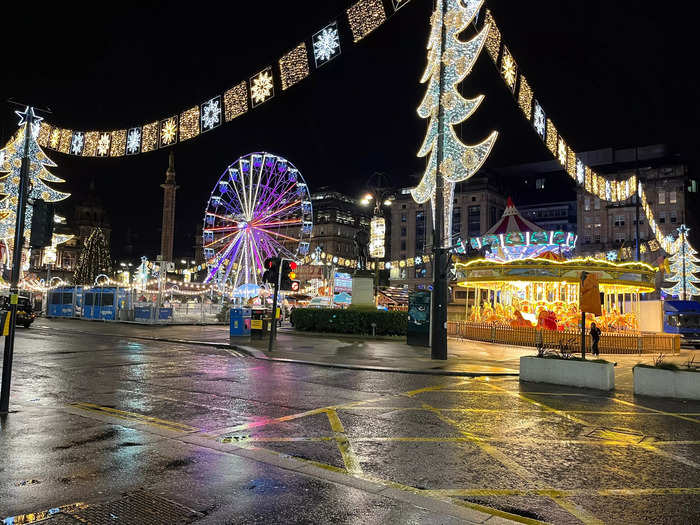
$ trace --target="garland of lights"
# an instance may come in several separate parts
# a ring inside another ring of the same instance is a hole
[[[604,201],[613,202],[625,201],[637,193],[640,199],[640,203],[656,241],[647,243],[646,247],[650,252],[662,248],[669,254],[676,253],[680,247],[680,238],[674,239],[672,235],[665,235],[656,222],[653,211],[646,197],[646,193],[641,182],[633,175],[624,180],[610,180],[586,166],[571,147],[561,135],[553,121],[545,113],[526,77],[519,69],[513,54],[505,44],[501,33],[490,10],[486,10],[483,26],[489,28],[485,46],[490,57],[499,70],[502,80],[515,99],[525,117],[532,125],[536,133],[543,141],[552,155],[558,161],[573,180],[586,191]]]
[[[286,53],[277,62],[277,68],[267,65],[247,80],[241,81],[223,93],[177,114],[152,122],[124,129],[107,131],[82,131],[66,129],[42,121],[38,134],[38,145],[69,155],[91,157],[120,157],[150,152],[192,139],[238,117],[275,97],[275,86],[279,84],[284,92],[310,75],[312,61],[316,70],[341,54],[341,40],[338,20],[334,20],[312,35],[308,42],[302,42]],[[387,14],[382,0],[358,0],[343,13],[354,42],[359,42],[382,25],[410,0],[392,0],[394,13]]]

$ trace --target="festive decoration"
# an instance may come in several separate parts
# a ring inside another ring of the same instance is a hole
[[[472,20],[484,0],[469,0],[464,6],[460,0],[438,0],[431,21],[431,31],[428,47],[428,64],[421,79],[422,83],[428,82],[428,89],[418,109],[420,118],[429,119],[426,137],[418,153],[419,157],[429,156],[427,166],[420,184],[411,191],[413,199],[420,204],[430,200],[435,207],[436,176],[444,177],[444,208],[445,232],[451,232],[454,184],[472,177],[486,160],[498,135],[495,131],[484,141],[471,147],[463,144],[456,135],[453,127],[468,119],[484,99],[483,95],[470,99],[463,98],[456,87],[470,72],[482,49],[489,30],[488,25],[469,41],[464,42],[456,38]],[[447,2],[447,13],[443,21],[443,2]],[[445,47],[443,51],[443,30]],[[447,237],[443,242],[450,243]]]
[[[41,148],[49,147],[50,143],[50,139],[52,132],[52,126],[47,123],[42,121],[40,124],[40,129],[39,134],[37,138],[37,142]]]
[[[112,140],[110,152],[110,157],[117,157],[125,155],[127,131],[123,129],[121,130],[117,130],[112,132]]]
[[[385,244],[386,222],[384,218],[380,217],[373,217],[370,223],[370,236],[369,253],[372,258],[379,259],[383,259],[385,255]]]
[[[224,97],[225,119],[228,122],[245,113],[248,111],[248,106],[247,83],[243,81],[225,92]]]
[[[143,125],[142,130],[141,150],[143,153],[153,151],[157,149],[159,144],[159,120],[148,124]]]
[[[394,8],[395,11],[406,5],[409,1],[410,0],[392,0]]]
[[[512,93],[514,92],[517,80],[517,73],[518,69],[515,60],[506,46],[503,46],[503,53],[501,61],[501,75]]]
[[[126,150],[127,155],[135,154],[140,152],[141,144],[141,128],[130,128],[127,135]]]
[[[84,142],[84,137],[83,133],[79,132],[75,132],[72,137],[71,144],[71,148],[70,150],[72,154],[77,155],[81,155],[83,150]]]
[[[282,85],[282,89],[285,90],[307,77],[309,74],[309,66],[306,46],[303,42],[280,58],[279,63],[280,72]]]
[[[93,157],[97,156],[97,146],[99,138],[99,133],[95,131],[90,131],[85,133],[85,141],[83,151],[83,156]]]
[[[518,98],[518,103],[526,118],[529,120],[531,119],[532,111],[533,92],[525,76],[521,74],[520,79],[520,84]]]
[[[680,245],[678,251],[670,257],[670,267],[671,275],[665,279],[675,284],[669,288],[663,288],[663,291],[670,295],[679,297],[680,300],[692,300],[692,297],[700,295],[700,289],[695,285],[700,284],[700,279],[695,274],[700,272],[700,260],[697,256],[697,252],[690,244],[687,237],[689,230],[686,225],[681,225],[677,230],[679,234]]]
[[[18,200],[21,168],[24,154],[24,146],[26,127],[25,123],[0,152],[0,158],[4,159],[0,167],[0,221],[0,239],[12,248],[16,222],[16,212]],[[35,120],[34,131],[31,135],[29,143],[29,158],[30,164],[28,185],[30,189],[29,195],[30,199],[42,199],[48,202],[56,202],[66,199],[70,194],[57,191],[47,185],[46,182],[62,183],[64,180],[50,173],[48,168],[57,166],[44,152],[37,142],[40,123]],[[33,207],[29,205],[26,209],[25,216],[25,238],[29,237]]]
[[[92,285],[95,279],[98,275],[111,272],[111,261],[109,252],[103,232],[100,228],[96,228],[90,234],[86,240],[76,265],[74,275],[75,284]]]
[[[250,91],[252,103],[252,106],[255,107],[265,102],[274,96],[274,87],[271,67],[267,67],[250,79]]]
[[[188,140],[197,136],[200,132],[199,124],[200,118],[200,110],[199,106],[195,106],[181,113],[179,119],[179,138],[180,142]]]
[[[221,97],[218,96],[213,98],[201,105],[201,128],[202,132],[210,131],[221,124]]]
[[[489,27],[487,39],[485,46],[489,55],[495,64],[497,64],[500,53],[500,49],[502,38],[500,30],[498,28],[490,10],[487,10],[484,25]]]
[[[337,22],[336,20],[312,36],[315,66],[318,68],[341,54],[341,50]]]
[[[386,15],[383,4],[381,0],[360,0],[346,11],[354,42],[358,42],[380,26],[386,19]]]
[[[176,115],[167,119],[160,121],[160,147],[162,148],[171,145],[175,143],[177,139],[178,127],[178,116]]]
[[[102,133],[99,137],[97,145],[97,156],[108,156],[111,142],[111,137],[110,133]]]
[[[281,256],[295,259],[308,253],[313,222],[312,205],[307,186],[300,172],[287,159],[261,151],[240,158],[226,169],[214,187],[205,212],[203,230],[203,246],[209,272],[205,282],[215,281],[223,284],[229,280],[234,288],[243,285],[260,283],[263,261],[268,257]]]

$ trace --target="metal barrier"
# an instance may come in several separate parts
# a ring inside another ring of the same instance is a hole
[[[543,330],[533,327],[514,327],[503,325],[462,321],[448,321],[448,336],[450,337],[517,346],[543,347],[556,349],[566,346],[573,352],[580,351],[581,332],[569,330],[565,331]],[[680,353],[680,335],[674,334],[643,332],[603,332],[600,337],[599,346],[600,353],[611,354],[672,353]],[[590,352],[591,344],[590,335],[586,334],[586,349]]]

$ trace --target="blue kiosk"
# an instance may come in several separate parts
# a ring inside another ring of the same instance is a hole
[[[251,309],[248,307],[235,307],[230,309],[230,338],[239,337],[250,337],[251,329]]]
[[[48,292],[47,317],[54,317],[76,318],[81,316],[83,303],[83,286],[65,286],[56,288]]]
[[[125,288],[110,286],[100,287],[86,288],[83,293],[83,299],[82,316],[85,319],[98,320],[117,320],[119,309],[129,309],[131,304],[131,296]]]

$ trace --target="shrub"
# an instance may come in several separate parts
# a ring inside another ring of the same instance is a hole
[[[396,312],[353,310],[295,308],[292,313],[290,319],[295,329],[302,331],[372,335],[372,323],[376,323],[375,335],[405,335],[407,328],[407,312]]]

